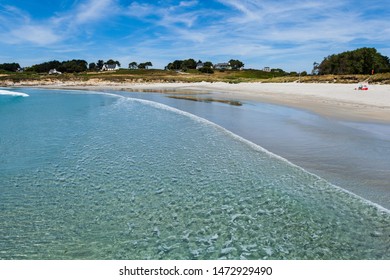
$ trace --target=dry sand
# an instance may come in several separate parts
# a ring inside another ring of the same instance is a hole
[[[120,83],[96,81],[91,81],[81,82],[79,81],[53,84],[51,83],[45,85],[32,83],[25,86],[35,86],[53,88],[103,90],[147,91],[184,94],[207,93],[213,97],[244,101],[257,101],[290,106],[303,109],[317,113],[327,117],[339,118],[347,120],[383,122],[390,123],[390,85],[369,85],[368,91],[356,90],[357,85],[353,84],[297,83],[246,83],[232,84],[219,82],[211,83],[206,82],[194,83]]]

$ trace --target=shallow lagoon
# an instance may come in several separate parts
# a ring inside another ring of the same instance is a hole
[[[331,185],[324,180],[265,151],[261,148],[207,121],[156,103],[105,95],[79,94],[75,92],[23,89],[30,97],[5,97],[0,101],[0,209],[0,259],[256,259],[390,259],[390,215]]]

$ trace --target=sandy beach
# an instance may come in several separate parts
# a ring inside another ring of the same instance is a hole
[[[222,98],[264,102],[289,106],[307,110],[329,117],[361,121],[390,122],[390,85],[369,85],[369,91],[355,90],[356,85],[352,84],[316,84],[294,83],[242,83],[238,84],[216,83],[196,83],[194,84],[149,84],[128,86],[128,89],[136,90],[174,90],[178,92],[210,92],[216,97]]]
[[[235,100],[248,101],[256,101],[289,106],[306,110],[328,117],[359,121],[385,122],[386,123],[390,122],[390,85],[369,85],[368,91],[356,90],[357,84],[336,84],[314,83],[246,83],[232,84],[219,82],[211,83],[206,82],[194,83],[116,83],[97,81],[89,81],[87,82],[74,82],[39,85],[30,84],[25,86],[40,86],[52,88],[102,90],[148,91],[165,93],[188,94],[195,94],[206,93],[211,97]]]

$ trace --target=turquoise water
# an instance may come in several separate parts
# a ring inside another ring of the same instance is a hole
[[[30,97],[0,95],[0,259],[252,259],[390,259],[390,215],[313,175],[207,121],[157,103],[115,96],[31,89],[18,89]]]

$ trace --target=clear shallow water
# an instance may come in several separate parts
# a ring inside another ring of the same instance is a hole
[[[390,210],[390,124],[385,124],[349,122],[326,118],[312,113],[287,107],[263,103],[246,102],[240,107],[217,103],[204,103],[168,98],[161,94],[127,93],[120,94],[156,101],[186,111],[207,119],[291,161],[315,174],[319,175],[327,180],[386,208]]]
[[[0,259],[264,259],[390,259],[390,216],[357,198],[334,187],[325,181],[265,152],[260,148],[204,120],[149,102],[103,95],[70,94],[64,91],[19,90],[31,95],[27,98],[0,96]]]

